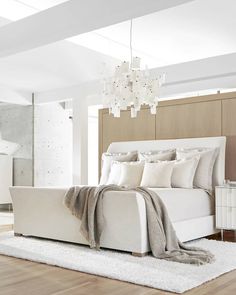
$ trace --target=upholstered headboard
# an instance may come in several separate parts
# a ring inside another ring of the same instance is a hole
[[[226,136],[220,137],[213,137],[191,138],[181,139],[161,140],[139,141],[117,142],[112,142],[108,148],[108,152],[125,152],[132,151],[136,150],[141,152],[153,150],[161,150],[179,148],[189,148],[200,147],[219,148],[219,153],[217,158],[215,164],[213,172],[213,184],[214,186],[218,185],[222,185],[225,178],[225,156]]]

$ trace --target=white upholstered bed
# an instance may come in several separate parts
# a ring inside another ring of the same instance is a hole
[[[29,236],[33,236],[84,244],[88,244],[79,231],[80,221],[72,215],[68,209],[63,206],[63,198],[68,188],[43,188],[21,187],[12,187],[10,189],[13,201],[13,205],[15,221],[14,228],[15,233]],[[132,191],[125,192],[106,192],[104,198],[104,215],[106,223],[101,239],[101,247],[127,251],[141,254],[150,251],[148,239],[145,202],[140,194]],[[166,205],[171,220],[178,236],[181,241],[188,241],[215,233],[214,203],[214,199],[201,189],[159,188],[152,188],[157,192]],[[154,150],[162,150],[172,148],[183,148],[202,147],[219,148],[219,153],[214,166],[213,173],[213,186],[222,184],[224,179],[225,167],[225,137],[211,137],[209,138],[202,138],[127,142],[120,142],[112,143],[107,150],[110,152],[125,152],[135,150],[141,151]]]

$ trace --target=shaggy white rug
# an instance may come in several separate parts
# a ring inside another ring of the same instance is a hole
[[[137,284],[174,292],[180,293],[198,286],[236,268],[236,243],[225,242],[203,239],[188,243],[209,250],[215,255],[216,260],[213,264],[209,264],[202,266],[187,265],[174,262],[169,262],[148,256],[142,258],[134,257],[132,255],[115,251],[105,250],[98,251],[90,249],[89,247],[34,238],[15,237],[11,231],[0,235],[0,254],[11,256],[61,267],[88,273]]]

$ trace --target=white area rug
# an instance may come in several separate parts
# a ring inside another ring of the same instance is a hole
[[[173,292],[180,293],[198,286],[236,268],[236,243],[223,242],[204,239],[189,243],[192,245],[204,248],[211,251],[216,256],[216,261],[212,264],[208,264],[200,267],[161,260],[148,256],[142,258],[134,257],[131,255],[108,250],[95,251],[85,246],[45,240],[33,238],[15,237],[11,231],[0,235],[0,254],[6,255],[48,264],[79,271],[146,286]]]

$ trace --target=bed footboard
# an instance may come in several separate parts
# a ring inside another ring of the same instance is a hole
[[[79,232],[80,222],[76,217],[72,216],[70,212],[63,204],[63,199],[67,189],[65,188],[43,188],[21,187],[10,187],[13,202],[14,220],[15,220],[14,229],[14,233],[29,236],[33,236],[64,241],[83,244],[87,244],[87,242]],[[150,250],[147,234],[146,213],[145,203],[141,195],[135,192],[130,191],[126,193],[122,192],[106,192],[104,196],[104,209],[105,225],[103,233],[101,237],[101,247],[144,254]]]

